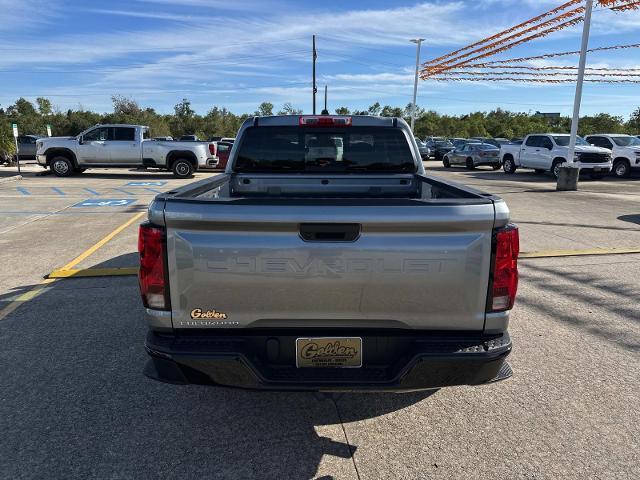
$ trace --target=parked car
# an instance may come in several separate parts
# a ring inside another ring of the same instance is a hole
[[[612,151],[613,164],[612,173],[619,178],[624,178],[629,176],[632,169],[640,169],[640,139],[636,137],[628,135],[612,134],[597,134],[588,136],[584,139],[589,143],[595,146],[605,148]]]
[[[181,178],[189,178],[197,168],[215,167],[212,145],[206,143],[182,142],[167,142],[148,139],[148,127],[139,125],[109,124],[93,126],[74,137],[60,137],[42,138],[37,141],[37,161],[41,166],[51,169],[56,176],[64,177],[83,172],[86,168],[116,168],[153,167],[173,171],[174,175]]]
[[[506,145],[511,144],[511,140],[504,138],[500,138],[480,137],[473,137],[471,140],[482,143],[490,144],[498,148],[499,148],[503,145]]]
[[[215,155],[217,158],[217,163],[216,168],[218,169],[225,170],[233,144],[228,142],[217,141],[219,142],[214,142],[215,146]]]
[[[431,149],[427,146],[425,142],[421,141],[420,139],[416,139],[416,143],[417,143],[420,154],[421,157],[423,161],[428,160],[430,159],[431,155]]]
[[[457,148],[469,142],[471,142],[471,140],[462,138],[454,138],[449,140],[451,141],[451,142],[455,148]]]
[[[507,326],[517,291],[518,229],[509,222],[509,210],[500,198],[426,175],[408,125],[400,117],[298,116],[250,117],[241,127],[225,174],[158,195],[148,208],[148,221],[140,226],[140,260],[139,283],[149,328],[144,347],[150,358],[144,373],[151,378],[176,384],[192,383],[274,390],[351,391],[409,391],[457,385],[481,385],[510,377],[511,370],[505,360],[512,348]],[[343,157],[317,157],[306,148],[312,139],[325,146],[335,137],[343,138]]]
[[[199,142],[200,140],[198,136],[196,135],[184,135],[180,137],[178,141],[183,142]]]
[[[560,166],[568,160],[569,142],[570,138],[569,134],[533,134],[527,136],[522,145],[502,145],[500,153],[504,171],[509,174],[515,173],[518,168],[528,168],[533,169],[538,173],[550,172],[557,178]],[[574,160],[579,167],[594,178],[600,178],[609,173],[612,167],[611,151],[603,148],[591,146],[582,138],[578,136],[575,151]]]
[[[499,153],[500,149],[491,144],[483,143],[466,143],[461,145],[454,150],[446,154],[443,158],[443,164],[445,168],[449,168],[453,165],[465,165],[467,169],[472,170],[479,166],[491,166],[494,170],[498,170],[501,166]]]
[[[36,143],[38,139],[43,138],[43,135],[21,135],[17,137],[18,151],[18,156],[20,160],[36,160]]]
[[[434,142],[434,146],[432,150],[433,151],[433,155],[436,161],[442,161],[444,155],[455,149],[454,145],[447,140],[442,141],[438,141]]]

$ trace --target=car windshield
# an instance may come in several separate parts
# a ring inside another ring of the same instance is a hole
[[[416,167],[409,143],[403,132],[396,128],[367,127],[329,128],[283,127],[251,127],[245,131],[239,151],[234,170],[238,172],[290,172],[323,173],[335,172],[412,173],[416,171]]]
[[[617,145],[621,147],[636,146],[640,146],[640,139],[636,137],[628,136],[622,136],[616,137],[618,136],[614,137],[611,137],[612,139],[616,144]]]
[[[553,136],[555,143],[559,146],[564,147],[569,146],[570,139],[570,135],[565,135],[561,136]],[[587,146],[589,146],[589,143],[584,140],[583,138],[578,136],[577,138],[576,136],[576,145]]]

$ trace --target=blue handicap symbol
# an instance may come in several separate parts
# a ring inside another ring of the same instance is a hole
[[[72,206],[75,207],[111,207],[126,206],[131,204],[135,202],[135,199],[110,199],[95,198],[91,199],[87,199]]]
[[[126,186],[147,187],[158,186],[163,186],[168,182],[164,181],[134,181],[126,184]]]

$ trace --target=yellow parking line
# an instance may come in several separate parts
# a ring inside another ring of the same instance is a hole
[[[51,279],[60,278],[85,277],[121,276],[133,276],[138,274],[138,267],[127,267],[125,268],[100,268],[78,269],[59,269],[50,273],[47,277]]]
[[[631,254],[636,254],[640,253],[640,249],[614,248],[595,248],[593,249],[571,250],[555,250],[532,252],[522,252],[519,257],[523,259],[548,258],[560,257],[583,256],[610,255]]]
[[[58,270],[71,270],[75,266],[95,252],[111,240],[122,231],[145,215],[145,212],[140,212],[106,236],[84,252]],[[4,308],[0,312],[0,321],[1,321],[16,310],[21,305],[35,298],[43,293],[49,288],[48,285],[56,281],[56,278],[46,278],[40,284],[36,285],[26,292],[20,295]]]
[[[140,212],[132,218],[119,227],[74,259],[62,267],[58,270],[66,270],[71,269],[85,259],[94,253],[100,248],[110,241],[122,231],[145,215],[147,212]]]

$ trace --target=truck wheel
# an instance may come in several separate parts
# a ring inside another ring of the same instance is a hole
[[[68,177],[72,175],[74,171],[74,167],[72,163],[68,158],[59,156],[52,159],[50,163],[50,167],[56,176],[61,177]]]
[[[617,160],[613,166],[613,172],[616,177],[620,178],[624,178],[629,177],[631,171],[629,162],[626,160]]]
[[[473,170],[475,169],[475,165],[474,164],[473,159],[469,158],[466,161],[466,168],[469,170]]]
[[[558,176],[559,178],[560,168],[564,162],[564,160],[555,160],[552,165],[551,171],[554,176],[557,180]]]
[[[451,166],[449,159],[446,155],[443,159],[443,164],[445,168],[450,168]]]
[[[514,174],[517,168],[514,161],[512,157],[508,156],[510,157],[505,157],[503,163],[503,169],[505,173],[510,174]]]
[[[188,160],[184,159],[178,159],[173,163],[172,168],[173,173],[175,177],[182,178],[192,178],[194,169],[192,164]]]

